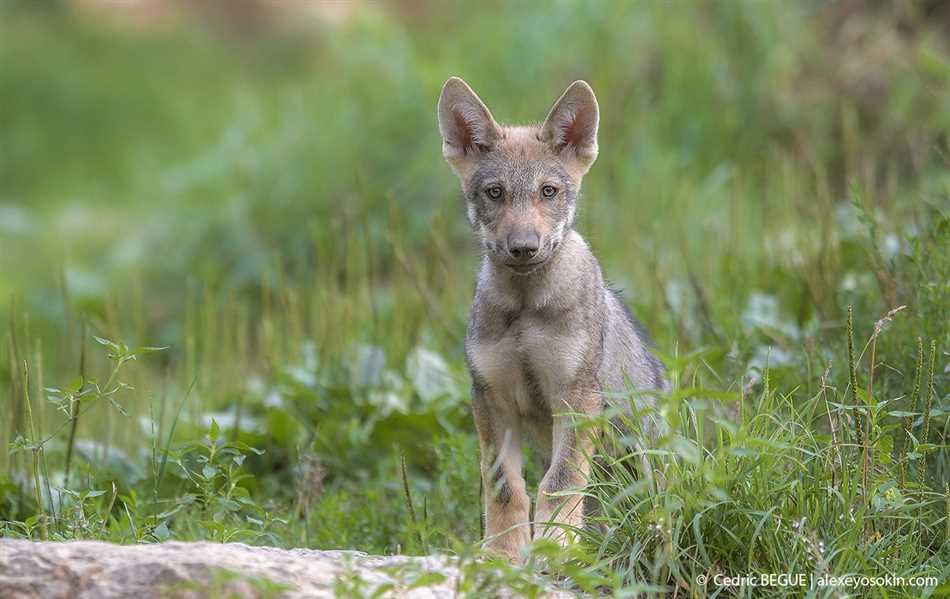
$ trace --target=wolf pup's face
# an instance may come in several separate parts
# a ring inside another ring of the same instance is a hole
[[[598,104],[591,88],[583,81],[574,82],[555,103],[543,124],[530,126],[505,126],[497,123],[486,106],[463,80],[452,76],[443,86],[438,108],[439,124],[443,142],[443,155],[459,178],[466,198],[468,220],[480,237],[487,255],[495,262],[520,275],[529,275],[549,259],[573,225],[576,203],[582,178],[597,157]]]

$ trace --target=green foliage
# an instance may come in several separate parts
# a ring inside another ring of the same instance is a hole
[[[749,398],[737,392],[715,394],[695,384],[702,369],[683,361],[679,385],[654,408],[672,425],[666,435],[645,448],[641,445],[635,407],[605,417],[602,424],[619,432],[599,444],[594,479],[587,491],[599,507],[594,526],[585,534],[587,544],[612,572],[619,572],[629,588],[683,588],[700,595],[707,591],[696,579],[737,572],[776,573],[788,572],[819,576],[858,571],[867,575],[935,576],[942,581],[950,570],[943,554],[946,490],[897,480],[901,469],[893,453],[894,425],[887,417],[893,399],[858,408],[833,387],[823,385],[811,396],[799,389],[786,394],[765,386]],[[802,587],[771,590],[772,595],[800,596]],[[864,430],[848,424],[865,417],[869,423]],[[924,463],[918,460],[915,467],[924,472]]]
[[[187,443],[173,453],[170,463],[177,468],[184,482],[184,492],[176,497],[177,505],[157,515],[156,519],[165,525],[162,530],[163,540],[170,537],[167,520],[186,510],[192,511],[182,527],[185,535],[224,542],[250,539],[273,545],[282,545],[280,538],[271,530],[278,525],[287,525],[287,520],[275,516],[269,509],[255,503],[246,487],[240,484],[253,476],[244,472],[244,463],[249,452],[260,456],[263,452],[238,441],[227,441],[222,438],[219,425],[212,419],[208,432],[201,441]]]

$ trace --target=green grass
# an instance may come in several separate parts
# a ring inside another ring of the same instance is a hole
[[[390,553],[454,552],[463,557],[463,594],[482,596],[504,586],[527,596],[538,592],[540,568],[579,588],[705,595],[697,575],[764,573],[929,575],[950,581],[947,351],[950,347],[950,51],[935,8],[910,4],[848,13],[844,7],[775,2],[526,4],[471,7],[450,3],[426,8],[369,4],[340,24],[317,20],[244,27],[194,14],[171,26],[137,28],[65,9],[9,4],[0,11],[0,299],[10,307],[0,326],[0,519],[0,534],[53,539],[95,538],[127,543],[206,539]],[[601,105],[600,157],[585,181],[579,223],[612,280],[653,334],[678,384],[659,404],[671,430],[642,455],[621,435],[587,490],[601,506],[601,527],[586,530],[570,552],[539,545],[527,570],[483,565],[473,546],[480,537],[477,451],[461,345],[476,259],[456,182],[440,156],[434,104],[441,84],[451,73],[467,78],[501,121],[538,121],[565,86],[578,77],[590,81]],[[777,589],[731,588],[724,596],[758,596]],[[341,593],[372,594],[357,581],[340,580]],[[918,596],[917,589],[867,590],[880,596]]]

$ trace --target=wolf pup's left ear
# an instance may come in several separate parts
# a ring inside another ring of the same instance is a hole
[[[593,91],[587,83],[579,80],[570,85],[551,109],[540,130],[540,139],[551,145],[556,152],[576,160],[581,169],[581,174],[585,173],[596,159],[598,151],[597,134],[599,119],[599,110],[597,101]]]
[[[438,114],[439,126],[443,142],[443,155],[458,173],[465,160],[490,149],[501,134],[501,129],[486,106],[470,87],[459,77],[451,77],[444,84],[438,104]]]

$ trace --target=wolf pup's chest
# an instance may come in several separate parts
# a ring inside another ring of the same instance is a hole
[[[504,322],[486,323],[470,332],[468,341],[470,365],[474,374],[490,388],[515,403],[522,414],[527,414],[539,408],[555,412],[563,394],[577,378],[580,371],[587,366],[584,335],[572,330],[559,320],[541,312],[526,311],[514,317],[507,317]]]

